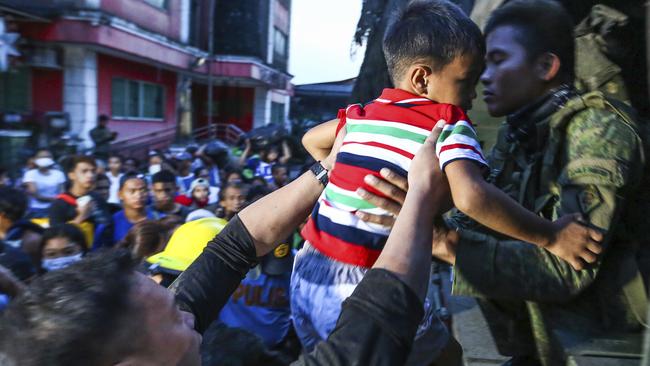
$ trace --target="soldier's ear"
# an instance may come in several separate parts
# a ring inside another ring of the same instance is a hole
[[[535,67],[535,71],[538,77],[542,80],[546,81],[550,81],[554,79],[558,74],[561,66],[561,62],[558,56],[554,53],[546,52],[541,55],[537,58]]]

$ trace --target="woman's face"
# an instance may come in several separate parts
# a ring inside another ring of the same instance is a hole
[[[45,244],[42,251],[42,259],[52,259],[76,255],[82,253],[82,249],[81,244],[76,243],[65,237],[55,237],[48,240]]]

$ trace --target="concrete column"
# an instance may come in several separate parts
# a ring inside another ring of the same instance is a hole
[[[190,0],[181,0],[180,29],[180,33],[179,38],[182,43],[187,43],[189,39],[190,27]]]
[[[63,93],[63,110],[69,114],[71,122],[71,131],[78,133],[79,137],[84,138],[84,144],[87,148],[93,146],[88,134],[89,130],[96,126],[96,122],[98,115],[98,99],[97,92],[98,88],[97,79],[97,56],[95,52],[87,50],[79,46],[64,46],[63,53],[64,78]]]
[[[275,4],[275,0],[269,0],[268,28],[267,45],[267,58],[266,62],[269,64],[273,64],[274,48],[274,20]]]
[[[256,87],[255,91],[253,109],[253,128],[263,126],[270,122],[271,105],[270,90],[266,88],[262,87]]]

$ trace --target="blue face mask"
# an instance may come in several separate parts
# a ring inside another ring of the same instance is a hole
[[[82,252],[74,255],[49,259],[42,259],[42,267],[48,272],[65,268],[72,264],[77,262],[82,259]]]

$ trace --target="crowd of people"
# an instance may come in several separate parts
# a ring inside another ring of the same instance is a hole
[[[248,141],[239,157],[221,167],[198,146],[174,153],[152,152],[146,165],[109,153],[105,156],[68,156],[57,164],[47,149],[36,152],[19,181],[0,187],[0,302],[6,309],[0,320],[0,360],[13,365],[255,365],[296,364],[341,365],[459,365],[461,352],[443,319],[433,310],[440,297],[430,289],[431,266],[453,265],[453,294],[477,297],[500,353],[511,357],[507,365],[565,365],[568,346],[592,344],[601,337],[641,337],[647,321],[647,244],[640,220],[650,203],[639,193],[646,179],[643,134],[630,107],[607,98],[597,91],[576,90],[571,19],[561,5],[549,0],[512,0],[492,14],[483,32],[456,6],[443,0],[412,1],[387,30],[383,50],[394,86],[367,105],[352,105],[306,134],[302,142],[316,162],[307,169],[290,169],[291,153],[286,143],[268,145],[256,152]],[[491,116],[507,116],[491,155],[484,154],[468,115],[478,80],[484,85],[484,99]]]

